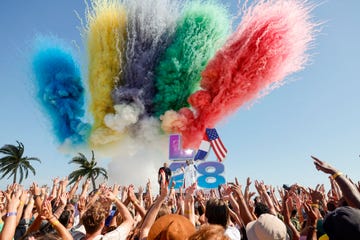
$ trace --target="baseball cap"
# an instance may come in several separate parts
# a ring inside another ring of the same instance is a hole
[[[287,233],[286,225],[277,217],[271,214],[265,213],[261,215],[260,215],[258,219],[247,224],[246,228],[246,232],[248,239],[249,240],[288,240],[289,238],[288,234]]]
[[[360,240],[360,209],[355,208],[348,206],[342,206],[344,207],[339,207],[325,216],[323,224],[324,229],[328,236],[330,240],[338,240],[342,239],[351,240]]]
[[[195,226],[191,223],[189,219],[181,215],[175,214],[167,214],[157,219],[154,223],[150,229],[147,240],[152,240],[156,239],[163,240],[185,240],[190,236],[196,231]]]

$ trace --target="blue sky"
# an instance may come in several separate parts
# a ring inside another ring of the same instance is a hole
[[[311,61],[305,69],[287,79],[287,84],[275,90],[257,102],[250,108],[242,108],[217,126],[218,131],[229,152],[228,157],[224,163],[227,181],[232,181],[236,175],[243,184],[248,176],[276,186],[294,183],[315,187],[318,182],[328,184],[327,176],[315,170],[310,155],[314,155],[337,167],[356,181],[360,179],[359,137],[360,131],[360,116],[359,112],[360,100],[360,82],[357,72],[360,68],[360,30],[359,1],[353,0],[342,1],[328,0],[321,3],[313,12],[315,20],[324,21],[321,31],[318,35],[311,50]],[[52,33],[70,43],[77,42],[79,56],[84,56],[84,46],[77,28],[80,23],[74,11],[84,14],[84,1],[63,0],[57,1],[32,0],[34,1],[2,0],[0,4],[0,105],[1,109],[0,126],[0,145],[13,144],[18,140],[24,143],[26,155],[40,157],[42,164],[33,163],[37,170],[37,177],[30,177],[26,183],[35,180],[40,183],[49,183],[49,179],[58,176],[64,176],[70,173],[72,168],[68,163],[71,157],[60,152],[38,106],[33,97],[33,87],[29,73],[29,58],[30,44],[36,34],[41,33],[45,34]],[[228,4],[236,6],[237,0],[228,0]],[[9,180],[0,180],[2,186],[9,184]],[[99,159],[102,166],[107,167],[107,161]],[[236,7],[232,7],[234,16]],[[125,161],[118,164],[127,164]],[[310,1],[316,3],[320,1]]]

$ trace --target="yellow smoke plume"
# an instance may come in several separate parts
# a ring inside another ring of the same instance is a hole
[[[104,123],[104,118],[106,114],[114,112],[111,93],[115,85],[119,83],[123,61],[124,48],[126,39],[126,12],[124,7],[115,0],[92,0],[91,4],[88,8],[86,13],[87,25],[85,30],[86,32],[88,47],[89,64],[88,66],[89,70],[88,74],[89,90],[91,95],[90,106],[90,110],[93,116],[93,126],[90,140],[93,147],[120,140],[122,135],[106,127]]]

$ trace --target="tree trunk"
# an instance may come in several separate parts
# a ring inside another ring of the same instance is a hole
[[[94,191],[96,188],[95,179],[92,175],[91,178],[93,189]]]
[[[14,176],[13,183],[16,183],[17,177],[17,169],[15,169],[14,172]]]

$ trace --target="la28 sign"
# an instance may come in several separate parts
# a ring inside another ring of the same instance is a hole
[[[175,181],[175,189],[179,189],[183,185],[184,175],[181,171],[181,167],[186,166],[186,160],[194,158],[196,152],[192,149],[182,149],[181,136],[176,134],[177,135],[170,135],[169,140],[169,160],[172,161],[169,167],[171,170],[173,175],[170,181]],[[214,161],[196,160],[197,170],[197,182],[199,188],[208,189],[216,188],[220,185],[226,182],[224,175],[224,166],[221,162]]]

